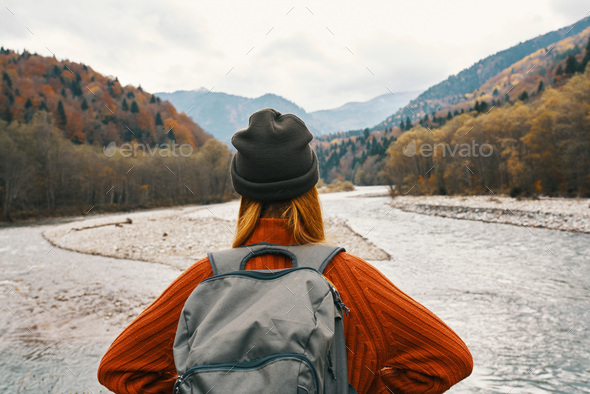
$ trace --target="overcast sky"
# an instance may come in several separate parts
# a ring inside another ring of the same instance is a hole
[[[20,52],[24,49],[41,54],[88,64],[102,74],[117,76],[123,84],[139,85],[151,92],[205,88],[250,97],[273,93],[283,96],[309,111],[336,107],[350,101],[364,101],[384,93],[425,89],[466,68],[482,58],[533,37],[578,21],[590,12],[590,0],[516,0],[484,1],[465,0],[375,1],[332,1],[314,2],[249,0],[245,1],[121,1],[9,0],[0,2],[0,45]]]

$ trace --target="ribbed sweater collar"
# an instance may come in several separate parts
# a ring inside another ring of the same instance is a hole
[[[254,231],[250,237],[245,243],[245,245],[262,242],[267,242],[275,244],[288,245],[297,244],[292,233],[288,228],[286,219],[266,218],[261,218],[258,223]]]

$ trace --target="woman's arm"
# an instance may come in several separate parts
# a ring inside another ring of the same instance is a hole
[[[357,383],[359,392],[384,393],[439,393],[445,391],[471,373],[473,366],[472,356],[464,343],[455,332],[433,313],[400,290],[375,268],[356,256],[342,253],[333,259],[334,269],[325,275],[336,284],[343,295],[343,299],[353,307],[346,324],[348,349],[356,354],[349,353],[349,369],[352,375],[350,380],[353,384]],[[326,272],[332,268],[328,265]]]
[[[172,350],[178,322],[183,307],[186,300],[198,283],[212,275],[212,271],[208,259],[204,257],[185,271],[144,311],[122,332],[112,344],[102,359],[98,371],[99,382],[116,393],[149,393],[172,392],[174,382],[177,377]]]

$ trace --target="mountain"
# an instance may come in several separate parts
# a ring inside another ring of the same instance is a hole
[[[528,151],[535,155],[545,154],[540,144],[533,146],[520,138],[528,135],[538,139],[537,131],[548,125],[551,130],[554,125],[567,133],[583,136],[580,124],[572,124],[573,130],[567,130],[567,115],[562,119],[555,118],[543,125],[535,125],[536,119],[546,115],[553,117],[554,112],[544,108],[542,103],[551,103],[550,97],[557,91],[567,92],[561,95],[564,108],[590,118],[588,108],[580,97],[586,93],[572,87],[572,81],[581,81],[575,74],[589,75],[587,64],[590,60],[590,27],[580,28],[589,21],[588,17],[575,25],[558,30],[563,37],[543,48],[527,53],[492,76],[470,91],[459,96],[446,96],[441,99],[419,99],[423,94],[408,105],[416,114],[412,123],[409,110],[404,109],[371,129],[357,130],[321,137],[312,142],[318,154],[321,176],[327,184],[335,180],[347,180],[363,185],[389,182],[394,178],[397,184],[409,182],[404,178],[388,175],[385,171],[392,152],[400,151],[397,138],[407,140],[406,133],[428,137],[432,136],[449,135],[448,139],[440,142],[455,144],[468,136],[480,135],[480,143],[493,144],[499,141],[504,145],[496,146],[495,150],[504,154],[495,161],[507,167],[532,159],[528,156],[519,157],[507,163],[503,161]],[[540,174],[538,180],[541,184],[532,188],[523,181],[518,185],[497,182],[505,190],[516,190],[571,194],[575,192],[586,193],[585,189],[574,185],[543,186],[539,179],[548,179],[552,177]],[[480,123],[489,118],[489,112],[503,114],[514,122],[501,126],[503,119],[494,115],[495,122],[486,122],[490,136],[481,136]],[[467,190],[459,187],[437,189],[431,185],[427,188],[415,188],[430,192]],[[464,91],[473,87],[473,81],[465,80],[465,86],[455,85],[456,90]],[[414,174],[408,180],[425,182],[428,174]],[[565,135],[546,140],[548,145],[555,144]],[[522,127],[512,132],[507,130],[522,121]],[[511,153],[506,148],[512,144],[520,146]],[[574,145],[581,149],[587,138],[581,137],[580,144]],[[506,135],[498,136],[497,130],[503,128]],[[419,108],[432,108],[428,113],[420,112]],[[398,174],[410,174],[406,167],[403,172],[396,170]],[[537,38],[526,42],[538,43],[543,40]],[[565,98],[576,91],[577,97]],[[540,37],[557,37],[552,33]],[[432,98],[437,90],[430,88]],[[424,168],[409,167],[419,172]],[[471,124],[467,129],[462,129],[465,123]],[[493,170],[505,176],[507,172]],[[437,183],[442,179],[437,172]],[[462,134],[455,134],[459,127]],[[433,167],[433,163],[424,172]],[[521,108],[514,111],[510,108]]]
[[[310,113],[312,117],[312,124],[323,131],[320,135],[325,135],[345,131],[365,128],[375,124],[381,120],[386,116],[404,105],[410,100],[418,95],[421,91],[415,91],[411,92],[401,92],[393,94],[387,93],[364,102],[350,102],[333,109],[315,111]]]
[[[455,104],[449,105],[435,112],[434,116],[438,118],[444,117],[450,113],[455,114],[475,109],[480,112],[487,108],[498,105],[503,101],[514,101],[518,99],[524,101],[536,95],[549,86],[560,85],[563,79],[567,79],[580,68],[585,68],[578,63],[583,62],[583,50],[590,37],[590,27],[575,35],[571,35],[551,45],[549,49],[542,48],[520,59],[487,80],[481,86],[469,93],[465,94],[463,99]]]
[[[351,102],[334,109],[314,111],[308,113],[294,103],[280,96],[273,94],[266,94],[257,98],[250,98],[218,92],[210,92],[206,89],[202,88],[197,90],[155,93],[163,100],[167,100],[180,110],[185,112],[196,122],[218,139],[228,142],[231,136],[237,130],[247,126],[249,116],[254,112],[262,108],[271,107],[283,113],[293,113],[302,119],[307,125],[314,135],[319,136],[341,131],[365,128],[375,124],[385,116],[399,108],[410,99],[416,96],[419,92],[404,92],[393,94],[385,94],[365,102]]]
[[[210,92],[206,89],[202,88],[194,91],[177,91],[170,93],[155,93],[158,97],[171,103],[181,111],[185,113],[218,139],[227,143],[236,130],[247,127],[249,117],[254,111],[267,107],[271,107],[281,112],[294,114],[307,121],[306,112],[295,104],[288,100],[273,94],[266,94],[255,99],[219,92]]]
[[[408,116],[411,121],[416,121],[431,113],[449,105],[456,104],[468,94],[479,88],[488,80],[526,56],[543,49],[550,54],[555,50],[551,47],[554,43],[582,32],[590,26],[590,17],[587,17],[573,24],[520,43],[508,49],[498,52],[483,59],[466,69],[429,88],[409,103],[406,107],[395,112],[371,129],[380,130],[397,125]]]
[[[100,74],[87,65],[34,54],[24,50],[21,54],[0,47],[0,73],[2,77],[0,84],[0,118],[8,122],[15,121],[28,124],[36,112],[47,111],[51,113],[57,127],[63,131],[65,136],[73,142],[106,145],[113,141],[117,143],[135,141],[154,146],[172,139],[180,144],[187,142],[195,148],[204,144],[211,136],[207,135],[199,125],[186,116],[177,112],[173,105],[160,99],[138,87],[122,86],[116,77],[111,77]]]

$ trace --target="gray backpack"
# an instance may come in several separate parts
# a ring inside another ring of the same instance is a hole
[[[327,264],[342,248],[325,245],[306,245],[282,246],[265,243],[260,243],[208,254],[213,271],[213,277],[203,280],[187,299],[181,314],[174,343],[174,359],[178,375],[174,388],[174,393],[317,393],[343,393],[356,392],[348,384],[346,349],[343,327],[343,312],[348,312],[337,291],[322,274]],[[245,270],[246,263],[253,257],[266,254],[281,254],[292,258],[292,268],[277,270]]]

